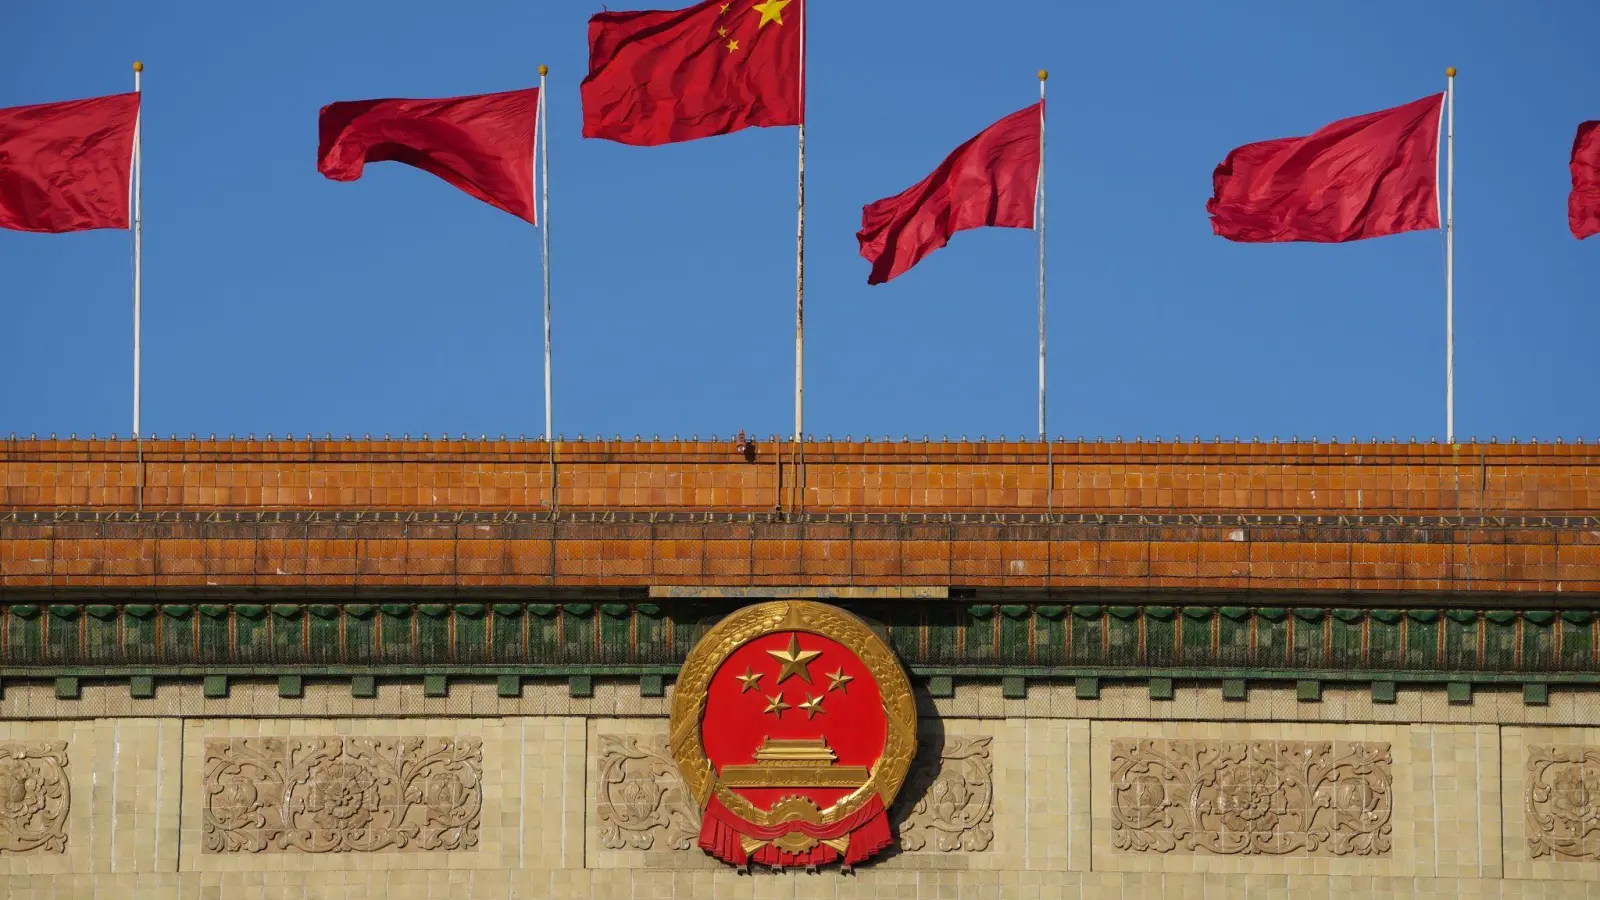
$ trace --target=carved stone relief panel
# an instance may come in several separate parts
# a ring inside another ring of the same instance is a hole
[[[993,767],[989,750],[993,737],[967,737],[948,735],[938,738],[925,735],[919,740],[919,751],[892,815],[897,827],[902,850],[946,852],[957,851],[979,852],[988,850],[994,838],[993,815]]]
[[[67,761],[67,742],[21,741],[0,741],[0,852],[18,853],[32,851],[65,852],[67,838],[66,825],[70,804],[70,792],[65,770]]]
[[[606,848],[642,850],[660,849],[691,850],[701,829],[701,818],[670,753],[667,735],[624,735],[600,734],[597,767],[597,813],[600,841]],[[655,847],[659,837],[665,847]]]
[[[481,738],[444,738],[311,737],[210,739],[205,742],[203,842],[205,852],[293,852],[452,851],[476,848],[483,801]]]
[[[1600,747],[1544,745],[1528,747],[1525,802],[1530,856],[1536,858],[1549,857],[1555,861],[1600,862]]]
[[[1387,857],[1391,849],[1393,796],[1390,747],[1388,743],[1272,741],[1116,740],[1111,746],[1111,845],[1123,851]]]

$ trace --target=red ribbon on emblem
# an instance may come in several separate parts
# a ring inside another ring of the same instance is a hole
[[[887,848],[893,840],[886,812],[880,797],[874,794],[860,810],[830,825],[814,825],[803,822],[793,822],[773,827],[763,827],[746,821],[731,813],[715,795],[710,800],[704,815],[699,847],[728,863],[743,867],[751,862],[774,867],[802,867],[826,864],[840,859],[840,853],[829,842],[848,837],[848,844],[843,855],[843,865],[852,867]],[[773,842],[791,833],[802,834],[818,842],[813,848],[798,853],[781,850]],[[763,841],[752,857],[745,849],[742,837]]]

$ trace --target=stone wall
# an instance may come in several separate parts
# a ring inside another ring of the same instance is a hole
[[[1600,694],[1560,691],[1544,706],[1524,705],[1519,693],[1482,692],[1453,705],[1444,690],[1402,690],[1394,703],[1373,704],[1368,691],[1330,689],[1310,703],[1290,688],[1260,688],[1243,701],[1227,701],[1216,686],[1182,687],[1174,701],[1153,701],[1145,689],[1110,685],[1095,699],[1078,699],[1070,688],[1036,685],[1025,699],[1004,699],[993,686],[960,686],[953,698],[922,698],[921,751],[894,811],[899,843],[890,854],[854,872],[736,874],[692,848],[699,823],[664,748],[666,698],[640,697],[635,686],[600,683],[593,698],[570,698],[564,685],[528,684],[520,697],[498,697],[493,683],[454,685],[448,697],[426,697],[409,685],[385,685],[369,700],[313,682],[300,699],[279,698],[273,683],[243,683],[222,699],[176,684],[136,701],[121,686],[86,686],[81,700],[60,700],[46,685],[12,685],[0,703],[0,882],[7,897],[379,898],[393,900],[456,897],[722,898],[1216,897],[1600,897]]]

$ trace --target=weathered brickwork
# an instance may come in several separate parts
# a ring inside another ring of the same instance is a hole
[[[139,455],[132,441],[0,440],[0,507],[20,509],[136,509],[159,509],[484,510],[494,512],[549,510],[552,471],[557,475],[556,504],[563,510],[654,510],[770,513],[776,510],[822,514],[1128,512],[1444,515],[1589,514],[1600,506],[1600,447],[1585,445],[1240,443],[910,442],[788,444],[758,441],[752,454],[739,453],[733,441],[580,441],[552,444],[519,441],[318,441],[286,440],[148,441]]]
[[[1600,591],[1600,449],[1586,445],[1172,444],[883,443],[764,446],[751,462],[728,443],[304,442],[149,442],[139,460],[128,442],[0,441],[0,587],[578,587],[686,585],[943,585],[1071,589],[1096,588],[1359,591]]]

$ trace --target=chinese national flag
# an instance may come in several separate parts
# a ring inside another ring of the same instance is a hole
[[[367,162],[398,161],[436,175],[469,195],[531,223],[535,223],[533,166],[540,96],[537,88],[442,99],[388,99],[331,103],[319,115],[318,171],[333,181],[359,180]]]
[[[1245,145],[1232,151],[1214,172],[1214,195],[1207,205],[1215,234],[1238,242],[1343,242],[1439,227],[1437,157],[1439,121],[1444,95],[1438,94],[1395,108],[1335,122],[1306,137],[1278,139]]]
[[[946,245],[955,232],[987,226],[1033,228],[1041,155],[1044,106],[1042,102],[1007,116],[958,148],[925,179],[902,193],[864,206],[862,228],[857,234],[861,255],[873,264],[868,284],[881,284],[904,273],[929,254]]]
[[[140,94],[129,93],[88,99],[0,109],[0,228],[34,232],[59,233],[105,228],[128,229],[130,218],[130,177],[140,105]]]
[[[1581,239],[1600,233],[1600,121],[1589,121],[1579,127],[1574,143],[1570,166],[1573,187],[1569,199],[1569,224],[1574,237]]]
[[[601,138],[637,146],[653,146],[731,133],[749,127],[797,126],[803,123],[802,56],[803,0],[709,0],[680,11],[600,12],[589,23],[590,70],[581,87],[585,138]]]

